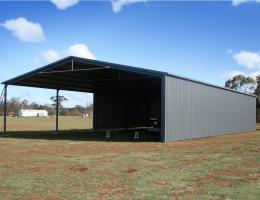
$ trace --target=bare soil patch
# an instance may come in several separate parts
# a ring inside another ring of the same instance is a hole
[[[135,169],[131,168],[124,171],[128,174],[132,174],[137,172],[137,169]]]
[[[235,182],[235,180],[225,180],[217,178],[213,176],[208,176],[210,175],[203,177],[203,180],[208,183],[215,184],[223,186],[227,186],[229,187],[233,186],[233,185]]]
[[[84,172],[88,170],[89,169],[83,166],[72,166],[74,167],[70,167],[66,168],[66,171],[75,172]]]
[[[225,170],[210,170],[209,172],[214,175],[220,175],[235,176],[244,177],[248,177],[248,173],[244,172],[233,171]]]

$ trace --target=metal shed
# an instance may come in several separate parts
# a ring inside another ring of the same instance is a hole
[[[105,62],[74,57],[71,56],[25,74],[1,83],[5,85],[4,99],[6,106],[7,90],[8,85],[25,86],[32,87],[53,89],[57,90],[57,100],[60,90],[76,91],[93,93],[94,98],[93,129],[98,130],[137,130],[142,129],[147,131],[152,129],[157,130],[162,142],[177,140],[181,140],[208,136],[247,131],[255,131],[256,114],[255,109],[255,96],[186,78],[164,72],[133,67]],[[150,119],[158,119],[157,127],[150,124]],[[6,107],[5,105],[4,130],[6,134]],[[58,133],[58,113],[56,116],[56,130]]]
[[[26,118],[27,117],[48,117],[48,112],[47,110],[43,110],[29,109],[20,109],[18,112],[18,117],[22,117]]]

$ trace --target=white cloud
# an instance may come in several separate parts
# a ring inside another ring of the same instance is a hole
[[[233,53],[233,58],[236,62],[236,63],[245,67],[249,69],[260,69],[260,54],[255,52],[241,51],[241,52],[234,54]]]
[[[220,78],[226,79],[231,78],[237,75],[242,75],[251,77],[255,79],[257,75],[260,75],[260,53],[257,52],[241,51],[237,53],[232,54],[234,52],[229,50],[226,52],[233,55],[232,56],[232,57],[237,64],[242,66],[245,68],[245,72],[237,70],[229,70],[220,75]]]
[[[3,23],[1,23],[1,26],[12,32],[13,35],[17,37],[22,41],[27,42],[40,42],[45,40],[44,32],[43,29],[39,23],[32,22],[23,17],[19,17],[21,18],[7,20]]]
[[[58,52],[53,50],[47,50],[42,53],[42,57],[45,61],[49,63],[54,61],[57,60],[62,57],[61,53]]]
[[[63,10],[67,9],[67,8],[72,6],[78,4],[79,0],[50,0],[57,8]]]
[[[74,44],[67,49],[63,51],[49,50],[44,51],[41,56],[43,61],[48,63],[53,62],[68,56],[74,56],[91,59],[95,59],[95,57],[85,44]]]
[[[65,56],[67,53],[68,57],[69,55],[74,56],[85,58],[91,59],[95,59],[95,56],[89,51],[88,47],[84,44],[77,44],[70,46],[68,50],[67,51],[66,53],[65,51]]]
[[[232,0],[232,5],[234,6],[238,6],[244,3],[254,2],[259,3],[260,3],[260,0]]]
[[[134,3],[146,2],[148,0],[111,0],[112,7],[113,11],[117,13],[120,12],[123,6],[127,6]]]
[[[246,3],[250,0],[232,0],[232,4],[233,6],[237,6],[243,3]]]
[[[247,75],[245,73],[238,70],[229,70],[227,71],[222,74],[221,73],[221,78],[226,79],[232,78],[233,77],[237,75]]]

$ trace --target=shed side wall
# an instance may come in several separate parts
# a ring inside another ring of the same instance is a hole
[[[217,88],[202,84],[170,76],[166,76],[165,83],[165,141],[182,140],[203,137],[219,135],[227,133],[233,133],[249,131],[255,131],[256,119],[256,108],[255,97]]]

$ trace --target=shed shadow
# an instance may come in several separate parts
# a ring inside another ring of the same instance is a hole
[[[140,132],[139,135],[139,139],[134,139],[134,133],[132,132],[111,132],[111,137],[108,139],[106,139],[106,134],[107,133],[98,131],[90,130],[63,130],[58,133],[60,134],[55,134],[54,131],[8,131],[7,135],[1,134],[0,135],[1,138],[12,138],[21,139],[44,140],[60,140],[83,141],[91,141],[114,142],[160,142],[160,133],[158,132]]]

